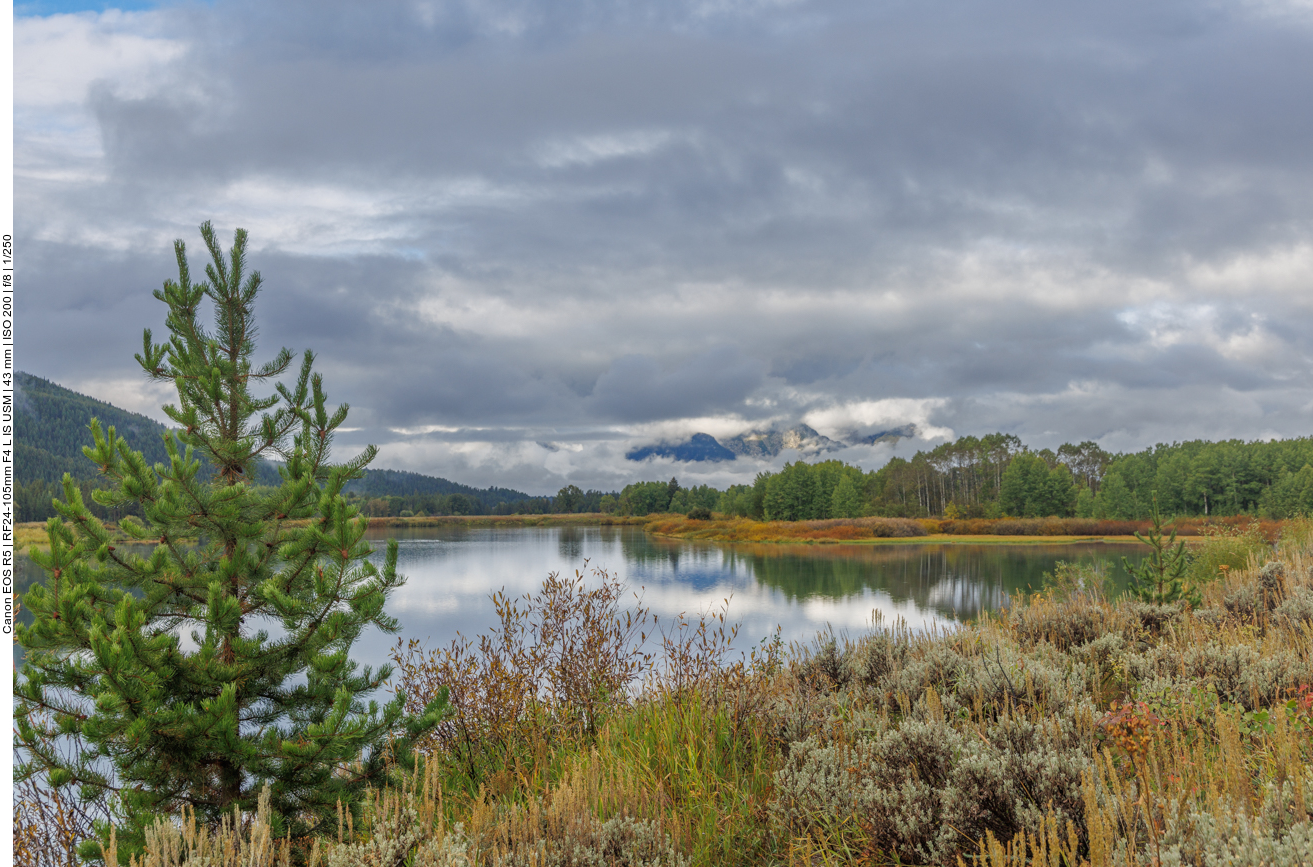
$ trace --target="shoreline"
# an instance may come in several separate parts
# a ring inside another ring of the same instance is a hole
[[[1134,535],[1031,535],[928,533],[924,535],[835,537],[819,535],[824,532],[793,524],[754,522],[744,519],[691,521],[679,515],[618,516],[599,513],[568,514],[387,517],[369,517],[369,534],[392,529],[421,529],[439,527],[495,528],[504,527],[642,527],[646,533],[658,538],[732,544],[760,544],[814,546],[850,545],[869,546],[896,545],[1048,545],[1100,543],[1118,545],[1138,542]],[[26,522],[15,525],[14,548],[16,553],[25,554],[30,546],[48,550],[44,522]],[[1202,543],[1204,536],[1180,536],[1179,540],[1193,546]],[[105,524],[112,531],[118,530],[114,524]]]
[[[1086,536],[1066,535],[1062,536],[931,534],[924,536],[863,538],[847,539],[792,537],[739,539],[708,537],[685,534],[669,534],[647,530],[649,534],[659,538],[711,542],[722,544],[761,544],[807,546],[821,545],[825,546],[846,545],[865,546],[900,545],[958,545],[971,544],[994,545],[1030,545],[1094,543],[1123,544],[1140,542],[1133,536]],[[1178,540],[1193,543],[1203,542],[1202,538],[1191,537]]]
[[[643,526],[651,521],[651,516],[619,516],[600,513],[571,513],[565,514],[482,515],[405,517],[369,517],[369,527],[371,531],[377,528],[397,528],[447,526],[471,526],[482,527],[515,526]]]

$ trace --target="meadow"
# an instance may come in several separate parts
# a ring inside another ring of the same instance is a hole
[[[722,611],[655,626],[642,609],[626,608],[620,586],[604,574],[549,578],[531,599],[496,598],[501,626],[484,636],[431,650],[412,642],[398,644],[396,684],[416,707],[445,686],[454,711],[425,747],[418,774],[396,774],[393,784],[319,840],[274,840],[258,811],[219,828],[200,827],[183,815],[160,819],[143,864],[155,867],[305,863],[315,865],[798,865],[807,864],[1040,865],[1313,864],[1313,524],[1288,522],[1274,545],[1225,535],[1204,536],[1194,562],[1210,564],[1196,608],[1109,597],[1098,571],[1061,566],[1042,590],[1000,613],[948,631],[919,634],[893,622],[859,635],[824,634],[804,646],[765,642],[744,658],[729,650],[734,630]],[[90,831],[70,800],[28,788],[14,813],[20,865],[68,864],[72,844]]]

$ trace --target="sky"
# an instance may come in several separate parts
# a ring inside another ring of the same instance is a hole
[[[226,241],[237,226],[250,231],[250,261],[263,275],[258,358],[313,348],[331,400],[352,406],[340,450],[378,444],[377,465],[545,494],[568,484],[610,490],[644,478],[727,486],[800,456],[715,463],[628,462],[626,450],[706,432],[718,437],[804,423],[837,440],[913,423],[918,437],[830,454],[869,469],[959,436],[1004,431],[1037,448],[1093,439],[1112,452],[1189,439],[1298,437],[1313,433],[1313,3],[1307,0],[1069,1],[693,0],[606,2],[499,0],[216,0],[206,3],[17,2],[15,28],[15,197],[20,369],[157,419],[171,395],[148,382],[134,360],[145,327],[163,333],[164,307],[151,292],[176,273],[171,242],[182,237],[200,270],[199,223],[210,219]]]

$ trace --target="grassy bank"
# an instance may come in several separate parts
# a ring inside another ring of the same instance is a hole
[[[390,517],[368,519],[371,531],[441,527],[641,526],[658,536],[728,543],[923,543],[1020,544],[1089,541],[1134,541],[1134,532],[1147,530],[1149,522],[1099,521],[1088,519],[977,519],[969,520],[866,518],[787,522],[722,517],[710,520],[691,520],[679,514],[631,516],[597,513],[539,515]],[[1250,534],[1273,542],[1281,533],[1284,522],[1240,518],[1211,519],[1178,519],[1173,524],[1181,538],[1195,542],[1212,536]],[[21,552],[33,545],[43,549],[49,546],[43,522],[17,524],[15,531],[15,549]]]
[[[962,520],[881,518],[877,517],[786,522],[721,517],[708,520],[692,520],[680,515],[655,516],[645,525],[648,531],[662,536],[720,542],[781,543],[976,543],[1018,544],[1087,541],[1135,541],[1135,533],[1149,530],[1150,522],[1058,518],[1036,519],[984,519]],[[1244,517],[1211,520],[1180,519],[1171,523],[1181,538],[1193,541],[1223,536],[1250,536],[1272,542],[1280,536],[1284,522],[1260,521]]]
[[[429,651],[414,643],[397,648],[399,684],[420,704],[441,684],[450,687],[455,712],[429,745],[426,770],[402,780],[325,840],[284,844],[261,835],[259,820],[228,850],[203,834],[162,826],[153,863],[169,867],[205,846],[217,864],[273,863],[283,845],[323,864],[492,865],[763,865],[864,864],[1115,865],[1313,863],[1313,527],[1291,523],[1276,550],[1242,568],[1216,571],[1197,609],[1106,597],[1096,574],[1062,568],[1046,590],[1000,613],[948,632],[920,635],[893,623],[864,635],[826,635],[806,646],[763,645],[747,660],[734,657],[724,614],[661,626],[659,646],[640,645],[623,624],[647,623],[606,576],[551,582],[527,607],[500,603],[501,625],[487,645],[465,644]],[[563,627],[547,647],[529,639],[543,622]]]

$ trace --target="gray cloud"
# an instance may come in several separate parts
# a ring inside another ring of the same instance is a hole
[[[163,314],[148,292],[171,274],[171,238],[199,247],[196,223],[249,227],[268,289],[261,307],[263,348],[316,349],[333,398],[353,404],[353,440],[382,442],[392,464],[469,481],[553,490],[565,482],[624,484],[627,445],[704,430],[719,435],[811,413],[877,413],[868,421],[971,434],[1001,428],[1047,444],[1098,437],[1110,448],[1139,448],[1157,437],[1302,435],[1308,428],[1313,222],[1313,117],[1304,107],[1313,84],[1313,17],[1296,4],[988,3],[751,2],[729,3],[220,2],[125,15],[19,18],[16,54],[16,208],[25,287],[19,366],[140,408],[156,399],[131,366],[143,326],[159,329]],[[750,468],[686,469],[722,481]],[[878,463],[888,448],[849,458]]]
[[[760,362],[744,357],[732,347],[717,347],[706,353],[685,361],[673,370],[665,370],[652,358],[638,354],[619,357],[597,381],[591,402],[602,417],[624,422],[642,422],[709,414],[728,408],[736,408],[763,383],[763,366]]]

